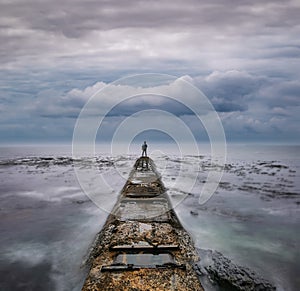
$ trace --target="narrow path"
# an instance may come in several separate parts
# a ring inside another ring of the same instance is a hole
[[[115,206],[98,236],[90,258],[91,268],[82,290],[114,290],[134,291],[143,290],[203,290],[193,266],[199,259],[195,250],[191,239],[180,223],[172,207],[165,188],[155,167],[153,160],[148,157],[141,157],[136,161],[134,166]]]

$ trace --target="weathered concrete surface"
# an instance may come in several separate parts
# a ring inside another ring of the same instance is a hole
[[[91,268],[82,290],[156,290],[203,290],[196,272],[193,268],[193,264],[199,260],[191,239],[178,220],[172,208],[164,187],[156,170],[153,161],[148,158],[139,158],[136,163],[122,191],[119,199],[102,230],[98,236],[90,258]]]
[[[83,290],[109,290],[113,291],[120,290],[128,291],[139,290],[176,290],[180,291],[185,290],[203,290],[194,282],[195,278],[190,271],[185,271],[177,269],[170,270],[144,269],[140,269],[142,270],[110,274],[112,273],[101,273],[100,279],[97,272],[88,279]]]
[[[169,206],[167,200],[162,198],[160,199],[154,199],[148,198],[150,199],[123,199],[117,208],[115,214],[122,221],[130,220],[149,221],[153,220],[155,217],[155,221],[168,221],[170,218],[168,214]]]
[[[189,237],[183,229],[177,229],[167,223],[142,223],[128,221],[130,222],[112,223],[102,230],[92,256],[94,257],[90,273],[83,290],[202,290],[195,272],[187,262],[193,262],[199,260],[193,248]],[[179,245],[178,249],[172,252],[177,264],[184,264],[186,267],[186,271],[179,268],[142,268],[139,270],[119,272],[100,272],[103,265],[112,265],[116,252],[112,250],[114,246],[141,244],[141,241],[145,246],[174,245]]]

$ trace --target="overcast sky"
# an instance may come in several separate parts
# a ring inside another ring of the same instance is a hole
[[[265,0],[211,0],[166,1],[92,0],[83,1],[75,0],[0,0],[0,91],[0,143],[25,142],[63,142],[71,140],[76,119],[81,109],[92,94],[109,83],[121,77],[139,73],[165,73],[185,78],[202,90],[215,107],[222,121],[228,141],[300,142],[299,122],[300,116],[300,1]],[[192,129],[195,125],[193,117],[183,108],[165,102],[162,108],[182,118]],[[107,127],[107,132],[114,130],[123,118],[133,113],[126,106],[120,106],[109,116],[111,128]],[[143,98],[135,104],[138,109],[151,108],[152,104]]]

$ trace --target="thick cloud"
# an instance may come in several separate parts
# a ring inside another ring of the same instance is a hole
[[[91,97],[95,95],[94,107],[90,108],[89,111],[91,116],[97,115],[118,116],[126,117],[143,110],[152,109],[163,110],[168,111],[177,116],[194,114],[191,109],[187,108],[184,104],[179,103],[172,98],[174,94],[178,95],[183,90],[181,81],[181,77],[168,85],[164,85],[146,88],[138,86],[105,84],[104,82],[99,82],[82,90],[75,88],[61,95],[56,91],[52,90],[48,90],[41,92],[35,102],[34,102],[27,108],[33,115],[42,117],[55,118],[65,117],[66,118],[77,118],[81,110]],[[201,102],[196,95],[193,100],[194,104]],[[122,101],[124,97],[130,97],[130,100]],[[105,90],[103,94],[101,89],[109,87],[109,90]],[[104,109],[112,107],[109,112]],[[181,101],[184,102],[184,96]]]
[[[125,75],[146,72],[161,72],[179,76],[188,75],[193,76],[190,80],[206,94],[219,113],[230,135],[242,139],[248,134],[253,139],[260,139],[262,134],[271,140],[281,134],[294,139],[298,120],[300,87],[300,54],[299,27],[300,4],[298,0],[281,1],[277,0],[260,1],[256,0],[220,0],[206,1],[198,0],[178,1],[140,1],[52,0],[12,0],[0,2],[0,101],[1,123],[0,130],[1,140],[49,137],[55,139],[71,136],[73,127],[80,110],[92,93],[101,88],[107,83]],[[194,121],[188,110],[166,100],[153,104],[148,97],[134,102],[135,110],[140,110],[148,106],[167,110],[188,120],[191,125]],[[117,125],[117,119],[133,113],[132,106],[129,102],[114,109],[110,116]]]
[[[275,82],[269,86],[265,87],[261,89],[260,93],[264,98],[265,96],[266,103],[271,107],[276,107],[276,106],[285,108],[293,106],[299,106],[300,100],[300,81],[298,80],[296,81],[291,81]]]
[[[282,80],[267,78],[263,76],[254,76],[243,71],[230,71],[226,72],[214,72],[205,77],[201,76],[193,78],[186,76],[182,78],[201,88],[200,84],[223,121],[225,131],[229,140],[271,140],[283,137],[287,140],[293,140],[300,133],[297,127],[299,120],[300,99],[298,98],[300,91],[299,83]],[[36,99],[29,102],[23,101],[23,106],[15,108],[15,115],[11,117],[15,104],[6,104],[6,114],[0,116],[4,125],[0,130],[2,136],[13,139],[12,132],[19,138],[40,139],[44,137],[58,139],[70,139],[79,113],[91,96],[108,85],[104,82],[99,82],[83,89],[74,88],[63,94],[54,90],[47,90],[39,93]],[[197,119],[189,109],[171,99],[158,95],[169,96],[176,94],[182,94],[184,103],[185,93],[180,86],[181,82],[174,81],[167,86],[163,85],[145,89],[138,86],[127,86],[114,85],[110,86],[110,90],[98,96],[93,107],[88,110],[91,117],[96,116],[106,115],[102,132],[102,138],[109,139],[113,133],[125,118],[146,109],[157,109],[167,111],[184,120],[198,138],[206,137],[205,131]],[[119,103],[124,96],[134,96],[126,102]],[[116,105],[111,112],[105,112],[104,108]],[[192,101],[195,105],[199,104],[199,100],[196,95]],[[142,94],[145,92],[154,92],[151,94]]]
[[[298,16],[300,12],[299,1],[234,1],[198,1],[194,0],[184,1],[127,1],[80,1],[76,0],[32,1],[13,0],[1,3],[0,39],[1,43],[1,63],[6,69],[21,68],[29,66],[44,68],[62,67],[79,69],[94,67],[110,70],[132,67],[136,69],[141,65],[146,69],[158,70],[174,62],[192,70],[227,70],[239,65],[240,69],[246,69],[253,66],[260,66],[260,60],[270,58],[297,58],[299,54],[298,33],[299,35]],[[272,67],[279,67],[282,63],[273,60]],[[249,63],[248,59],[255,60],[255,63]]]
[[[205,78],[201,78],[198,80],[199,86],[207,96],[209,96],[217,111],[222,112],[240,111],[244,111],[248,109],[247,100],[252,94],[256,92],[263,82],[267,82],[260,77],[255,77],[247,73],[234,70],[235,71],[219,72],[214,72]]]

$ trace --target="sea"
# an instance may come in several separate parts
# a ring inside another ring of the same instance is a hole
[[[140,155],[140,145],[124,146],[120,144],[113,149],[107,145],[96,145],[94,152],[82,150],[81,155],[72,156],[72,145],[49,145],[17,145],[0,147],[0,290],[81,290],[88,272],[87,260],[95,238],[105,222],[136,160]],[[276,286],[277,290],[297,291],[300,285],[300,231],[300,145],[250,144],[227,144],[226,163],[221,165],[212,162],[209,144],[199,144],[197,153],[188,150],[183,153],[177,145],[164,143],[152,143],[148,141],[148,153],[156,165],[177,214],[182,224],[189,233],[198,249],[218,251],[238,265],[249,268]],[[224,171],[217,189],[206,203],[199,203],[199,195],[207,180],[208,173],[217,168]],[[107,186],[102,188],[103,179]]]

